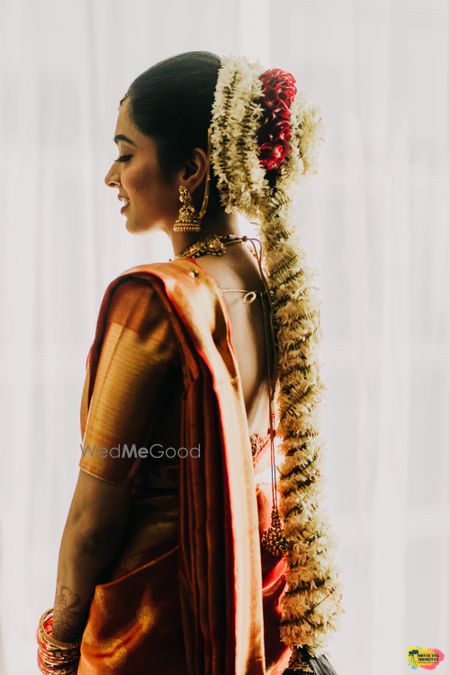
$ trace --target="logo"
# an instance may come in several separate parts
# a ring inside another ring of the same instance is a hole
[[[412,669],[422,668],[428,670],[434,670],[445,657],[444,653],[438,649],[432,648],[409,647],[407,652],[408,662]]]

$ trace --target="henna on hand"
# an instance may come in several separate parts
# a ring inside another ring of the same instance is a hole
[[[79,594],[72,592],[70,588],[66,585],[61,585],[57,584],[53,613],[53,627],[52,634],[55,639],[65,642],[77,641],[81,637],[87,617],[87,610],[90,602],[84,604]]]

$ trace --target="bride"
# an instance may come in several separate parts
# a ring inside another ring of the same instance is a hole
[[[121,273],[106,288],[99,311],[94,340],[88,353],[81,405],[81,453],[78,479],[61,541],[54,605],[41,616],[37,631],[39,669],[44,673],[118,674],[187,673],[191,675],[311,673],[336,674],[322,648],[342,613],[339,574],[329,553],[326,518],[318,507],[320,441],[313,414],[322,389],[315,350],[319,328],[319,313],[310,291],[309,275],[290,220],[290,184],[313,169],[321,120],[297,92],[294,76],[279,69],[266,70],[242,57],[221,58],[208,52],[188,52],[157,63],[135,79],[120,103],[114,138],[118,152],[105,178],[106,185],[116,190],[129,233],[164,231],[171,240],[174,258],[164,262],[139,265]],[[259,224],[258,238],[240,234],[237,211]],[[281,442],[282,466],[277,466],[278,438]]]

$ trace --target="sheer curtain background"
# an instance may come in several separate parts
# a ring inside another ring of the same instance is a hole
[[[449,5],[445,0],[235,0],[209,0],[157,2],[105,0],[2,0],[0,29],[1,81],[1,363],[2,457],[1,482],[1,599],[0,672],[9,675],[36,673],[34,632],[40,614],[53,604],[59,544],[78,473],[80,446],[79,407],[87,357],[103,292],[110,281],[129,266],[171,258],[173,253],[163,235],[129,235],[115,195],[102,180],[117,150],[112,141],[119,101],[132,79],[156,61],[184,50],[207,49],[221,54],[240,53],[292,71],[311,102],[319,104],[326,124],[326,141],[321,150],[318,174],[303,182],[297,198],[297,222],[321,296],[322,323],[321,364],[327,390],[321,404],[326,476],[325,501],[337,543],[336,560],[342,571],[346,612],[327,649],[339,675],[399,675],[410,671],[406,655],[409,646],[437,647],[447,655],[437,672],[450,674],[449,507],[450,314],[448,169],[449,149]]]

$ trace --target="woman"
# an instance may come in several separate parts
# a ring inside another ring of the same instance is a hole
[[[40,672],[238,674],[298,672],[335,673],[321,647],[341,612],[338,573],[328,559],[329,542],[316,499],[320,445],[312,414],[321,389],[314,349],[318,331],[318,311],[311,300],[308,277],[294,233],[288,226],[289,182],[312,168],[320,121],[297,95],[294,77],[279,70],[266,71],[242,58],[221,58],[207,52],[189,52],[158,63],[137,78],[121,101],[114,137],[119,153],[104,181],[117,190],[129,232],[139,233],[161,229],[171,238],[175,259],[127,269],[108,285],[101,304],[95,338],[88,355],[81,408],[82,449],[79,476],[61,542],[54,607],[41,616],[38,631]],[[258,220],[264,253],[255,245],[260,239],[240,236],[235,211]],[[275,440],[276,430],[283,439],[284,461],[278,493]]]

